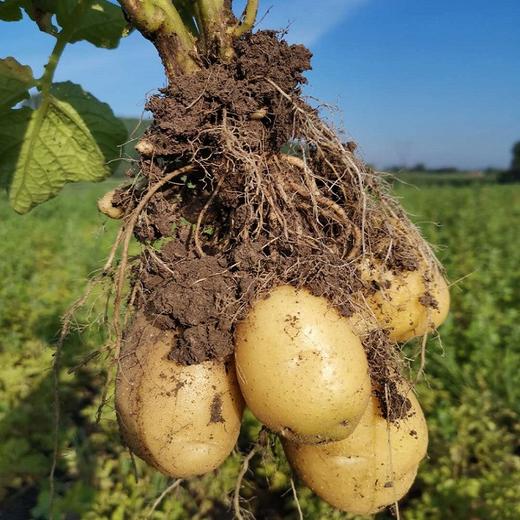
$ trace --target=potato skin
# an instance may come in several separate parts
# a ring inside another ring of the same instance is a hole
[[[190,366],[182,366],[168,359],[174,334],[158,330],[139,314],[132,325],[121,353],[116,383],[116,410],[121,433],[125,442],[135,454],[166,475],[178,478],[186,478],[207,473],[218,467],[232,451],[238,438],[244,405],[239,389],[233,363],[207,362]]]
[[[419,270],[395,274],[386,269],[378,262],[364,263],[361,268],[362,279],[366,282],[375,282],[382,288],[367,297],[366,301],[380,325],[389,330],[390,340],[397,342],[404,342],[437,329],[445,320],[449,312],[450,300],[449,290],[446,281],[436,266],[431,268],[424,265],[419,266]],[[428,293],[435,301],[435,306],[428,306]]]
[[[99,211],[107,216],[112,219],[121,219],[124,215],[124,211],[120,208],[112,205],[113,198],[117,190],[111,190],[104,195],[98,200],[97,205]]]
[[[387,421],[382,417],[377,399],[373,397],[360,423],[351,436],[343,441],[315,446],[298,444],[287,440],[283,440],[284,451],[291,466],[306,485],[325,501],[337,508],[350,513],[364,515],[373,514],[401,499],[409,490],[416,476],[419,463],[426,454],[428,439],[427,426],[420,406],[412,392],[407,392],[407,396],[412,406],[407,417],[396,423]]]
[[[315,297],[305,290],[298,290],[289,286],[281,286],[271,291],[266,298],[255,303],[246,319],[237,326],[235,355],[238,378],[246,403],[256,417],[270,429],[287,438],[301,442],[312,443],[343,439],[351,433],[361,418],[369,401],[371,390],[367,359],[359,338],[354,335],[348,322],[333,309],[325,298]]]

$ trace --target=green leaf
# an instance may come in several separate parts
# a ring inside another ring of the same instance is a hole
[[[16,110],[8,110],[0,111],[0,187],[3,189],[8,189],[11,183],[18,157],[21,145],[31,116],[32,110],[28,108],[23,108]]]
[[[51,88],[51,93],[57,98],[70,104],[79,114],[95,139],[104,156],[105,160],[113,172],[117,169],[118,163],[116,160],[120,155],[119,147],[127,141],[128,137],[127,129],[121,120],[115,116],[109,105],[100,101],[91,94],[87,92],[79,85],[68,81],[53,84]]]
[[[28,16],[37,24],[39,29],[43,32],[56,36],[58,32],[58,28],[52,23],[56,5],[56,0],[18,0],[19,3],[23,8]]]
[[[22,65],[12,57],[8,57],[4,59],[0,59],[0,108],[8,108],[14,105],[18,102],[29,97],[28,89],[35,85],[35,81],[30,67]]]
[[[120,39],[128,33],[128,23],[124,17],[122,9],[106,0],[91,0],[86,7],[80,19],[74,19],[72,15],[77,2],[74,0],[58,0],[56,10],[57,20],[61,27],[66,27],[72,24],[76,27],[69,41],[73,43],[81,40],[85,40],[98,47],[107,48],[115,48],[118,46]]]
[[[71,27],[74,29],[69,39],[69,43],[86,40],[98,47],[107,48],[113,48],[117,47],[121,38],[129,33],[129,25],[124,16],[121,8],[107,0],[84,0],[84,7],[80,9],[81,15],[77,14],[78,0],[8,0],[0,1],[0,20],[14,21],[22,19],[22,8],[32,20],[36,22],[40,30],[55,36],[59,33],[59,28],[53,24],[53,18],[56,14],[56,20],[62,29]]]
[[[18,21],[22,19],[22,13],[21,9],[20,0],[6,0],[1,2],[0,3],[0,20],[9,21]]]
[[[50,96],[44,104],[34,111],[29,109],[11,110],[0,116],[0,136],[8,142],[0,146],[8,151],[2,158],[0,173],[13,172],[9,192],[9,198],[12,208],[19,213],[26,213],[33,207],[56,195],[66,183],[81,181],[102,181],[109,173],[102,152],[84,121],[72,105]],[[17,131],[13,132],[13,125]]]

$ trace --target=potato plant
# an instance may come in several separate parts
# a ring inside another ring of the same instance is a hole
[[[31,70],[10,57],[0,61],[3,140],[1,169],[14,211],[23,213],[56,194],[67,181],[100,180],[110,173],[111,160],[126,137],[110,109],[74,84],[51,82],[65,45],[83,39],[101,47],[113,47],[131,27],[155,44],[169,84],[146,102],[154,120],[136,147],[140,159],[127,171],[128,182],[103,196],[97,208],[109,217],[121,220],[121,228],[101,274],[93,283],[109,278],[112,309],[110,351],[116,368],[115,409],[123,442],[134,454],[164,474],[180,479],[214,471],[235,448],[245,402],[264,427],[283,438],[286,454],[296,474],[323,499],[338,508],[351,513],[373,513],[398,502],[411,486],[427,447],[427,433],[423,414],[407,383],[399,343],[433,332],[447,316],[450,298],[442,270],[431,249],[390,194],[383,178],[358,159],[355,142],[343,143],[301,95],[312,55],[303,45],[290,45],[275,31],[253,31],[259,0],[249,0],[241,17],[235,16],[230,0],[120,0],[121,10],[109,2],[8,0],[0,5],[1,18],[16,20],[23,10],[57,41],[42,78],[34,79]],[[39,102],[34,110],[23,103],[32,87],[38,90]],[[243,477],[252,454],[266,446],[264,430],[259,443],[244,460]],[[241,519],[240,478],[235,489],[235,515]],[[140,244],[140,255],[128,255],[132,238]],[[67,333],[73,313],[64,319],[63,336]]]

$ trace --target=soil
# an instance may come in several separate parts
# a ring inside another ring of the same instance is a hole
[[[140,144],[141,156],[138,171],[130,174],[141,179],[129,190],[120,190],[113,202],[129,214],[146,193],[147,188],[182,166],[193,165],[193,171],[173,179],[150,199],[133,232],[145,248],[133,269],[134,305],[160,327],[179,331],[169,356],[179,363],[193,364],[212,359],[225,359],[233,352],[235,323],[245,316],[252,303],[272,288],[285,283],[310,290],[314,295],[326,297],[344,317],[360,311],[359,294],[375,290],[360,279],[359,261],[366,256],[378,259],[395,272],[416,270],[429,250],[398,204],[389,197],[385,181],[355,156],[356,143],[343,143],[321,119],[319,113],[302,99],[301,86],[306,82],[304,73],[310,69],[311,53],[302,45],[289,45],[273,32],[267,31],[246,35],[235,43],[236,60],[228,64],[210,56],[201,72],[176,78],[174,84],[149,99],[147,107],[155,119]],[[384,330],[363,337],[373,380],[380,386],[390,380],[390,390],[395,397],[392,411],[405,409],[394,382],[398,357]]]

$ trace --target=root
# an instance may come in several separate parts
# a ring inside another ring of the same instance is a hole
[[[56,347],[52,369],[53,377],[53,406],[54,410],[53,421],[53,451],[52,462],[49,477],[49,517],[54,519],[55,480],[55,475],[59,454],[61,411],[59,388],[59,374],[61,366],[61,358],[64,342],[70,332],[73,319],[79,309],[84,306],[98,280],[92,279],[89,283],[83,295],[71,305],[62,318],[62,324],[59,338]]]
[[[311,186],[310,191],[291,179],[287,180],[288,185],[294,192],[299,194],[304,198],[309,196],[309,192],[314,199],[313,203],[316,209],[329,219],[334,220],[348,230],[352,237],[353,243],[353,247],[347,256],[347,260],[358,257],[360,253],[362,240],[361,238],[362,234],[358,227],[351,221],[344,209],[331,199],[323,196],[316,185],[311,172],[307,165],[299,158],[281,154],[280,157],[290,164],[299,168],[304,171],[311,180]]]
[[[147,519],[151,518],[153,514],[164,498],[173,491],[181,485],[183,481],[182,479],[178,479],[168,486],[157,498],[150,509],[145,518]]]
[[[425,333],[422,338],[421,343],[420,361],[420,365],[414,382],[415,387],[424,374],[425,370],[426,362],[426,350],[429,333]]]
[[[240,491],[242,484],[244,478],[249,468],[249,464],[260,448],[258,445],[255,445],[244,459],[241,468],[237,477],[234,493],[233,502],[234,513],[237,520],[245,520],[242,514],[242,510],[240,504]]]
[[[200,258],[206,256],[201,247],[199,235],[201,226],[205,215],[208,209],[211,205],[219,191],[226,177],[222,176],[214,190],[208,200],[199,214],[196,225],[196,228],[194,234],[195,247]]]
[[[107,274],[111,271],[115,256],[120,245],[123,237],[123,231],[124,231],[123,227],[120,227],[117,234],[116,238],[112,246],[110,253],[102,270],[102,274]]]
[[[435,265],[436,257],[390,193],[385,180],[354,155],[355,143],[343,143],[340,138],[301,97],[302,74],[309,66],[307,51],[277,41],[275,36],[258,33],[237,43],[235,63],[222,64],[210,60],[197,77],[182,78],[149,101],[147,107],[154,115],[154,122],[144,138],[154,152],[141,156],[140,172],[150,188],[122,195],[115,205],[126,206],[124,228],[121,236],[122,258],[115,277],[114,318],[115,360],[118,356],[122,340],[122,295],[129,268],[128,249],[132,235],[145,245],[132,281],[132,301],[162,328],[177,328],[182,334],[170,353],[174,357],[183,349],[190,349],[178,357],[191,362],[222,359],[232,351],[235,326],[246,315],[253,300],[277,286],[285,284],[307,289],[316,296],[326,298],[346,318],[356,313],[366,316],[375,329],[362,337],[374,383],[382,388],[401,367],[399,349],[378,326],[367,300],[374,290],[384,290],[361,277],[363,258],[379,263],[396,275],[417,270],[420,261]],[[194,320],[175,304],[184,299],[198,303]],[[158,189],[181,174],[189,174],[187,181],[173,182],[152,200]],[[280,153],[287,144],[298,156]],[[266,49],[277,57],[265,64]],[[153,241],[160,241],[162,250],[153,249]],[[166,175],[180,164],[192,164]],[[214,232],[204,233],[205,226]]]
[[[291,487],[292,491],[295,502],[297,508],[299,519],[299,520],[303,520],[303,514],[299,501],[293,478],[290,479]]]

